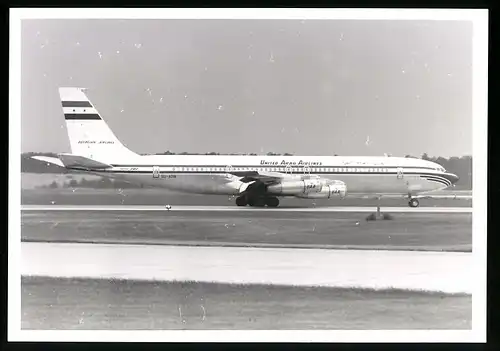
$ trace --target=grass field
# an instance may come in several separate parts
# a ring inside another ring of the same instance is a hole
[[[23,212],[21,220],[21,236],[23,241],[90,242],[99,243],[130,243],[239,246],[327,247],[348,248],[435,250],[454,251],[472,251],[472,214],[441,214],[397,213],[392,221],[365,221],[366,213],[325,213],[311,212],[299,214],[287,212],[266,211],[255,213],[241,211],[231,212],[212,212],[208,211],[192,212],[101,212],[97,211],[81,212],[49,211],[51,212]]]
[[[80,279],[65,279],[34,277],[22,277],[22,329],[123,329],[127,330],[162,329],[471,329],[471,295],[452,295],[391,290],[383,291],[328,288],[310,288],[177,282],[166,283]]]

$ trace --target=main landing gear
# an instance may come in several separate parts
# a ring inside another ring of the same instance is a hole
[[[415,198],[411,198],[409,201],[409,203],[408,203],[410,207],[418,207],[419,205],[419,200]]]
[[[275,197],[255,197],[241,196],[236,199],[236,205],[241,207],[249,205],[249,206],[254,207],[266,207],[264,206],[273,207],[278,207],[279,205],[279,199]]]

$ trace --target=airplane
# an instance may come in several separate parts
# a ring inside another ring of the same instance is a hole
[[[252,156],[198,155],[139,155],[122,144],[109,127],[87,96],[85,88],[61,87],[59,91],[72,153],[59,153],[57,157],[31,156],[37,160],[54,164],[75,171],[79,171],[147,186],[169,189],[186,193],[227,195],[236,197],[236,206],[269,207],[279,207],[279,198],[290,197],[305,199],[324,199],[354,197],[368,198],[397,197],[407,198],[409,207],[418,207],[420,198],[433,198],[432,192],[445,189],[453,185],[459,180],[458,176],[445,170],[441,165],[425,160],[411,158],[372,156]]]

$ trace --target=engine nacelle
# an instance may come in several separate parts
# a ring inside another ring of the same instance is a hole
[[[346,197],[347,191],[345,184],[342,185],[334,184],[323,185],[321,192],[314,192],[302,194],[295,195],[300,198],[313,199],[324,198],[328,199],[334,196],[338,196],[342,199]]]
[[[305,180],[287,181],[281,182],[281,183],[268,186],[267,190],[270,194],[294,196],[302,198],[329,198],[336,195],[344,198],[347,190],[344,182],[338,181],[331,181],[319,179],[303,179]]]

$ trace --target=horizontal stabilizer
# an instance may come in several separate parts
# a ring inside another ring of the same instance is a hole
[[[110,168],[113,166],[81,156],[74,155],[70,154],[58,154],[59,158],[44,156],[32,156],[32,158],[40,161],[50,163],[56,165],[60,167],[68,168],[89,169],[103,169]]]
[[[44,156],[32,156],[31,158],[44,162],[49,163],[56,165],[60,167],[65,167],[61,160],[59,158]]]
[[[69,168],[92,169],[103,169],[110,168],[113,166],[85,157],[76,155],[68,154],[58,154],[60,160],[61,160],[65,167]]]

